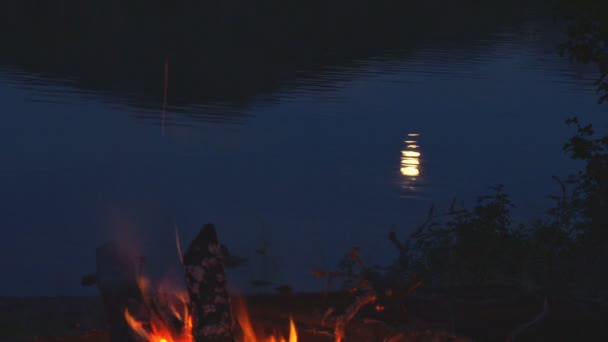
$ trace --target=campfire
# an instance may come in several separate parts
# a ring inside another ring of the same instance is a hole
[[[216,232],[213,224],[207,224],[192,242],[184,255],[182,255],[178,237],[177,248],[185,275],[185,287],[162,282],[155,286],[141,271],[141,264],[133,269],[132,256],[126,254],[114,245],[107,245],[98,249],[97,284],[107,305],[110,304],[110,315],[114,312],[114,322],[111,326],[111,341],[156,342],[200,342],[204,341],[271,342],[297,342],[298,338],[294,321],[285,316],[285,327],[290,327],[287,337],[282,333],[265,334],[253,324],[243,298],[229,293],[224,272],[226,249],[218,243]]]
[[[163,283],[155,285],[143,275],[133,256],[113,243],[107,243],[97,249],[97,274],[83,278],[83,283],[97,283],[110,323],[111,342],[298,342],[295,321],[289,317],[297,312],[274,311],[269,322],[255,310],[256,320],[252,319],[244,299],[228,291],[224,267],[228,256],[226,248],[218,242],[216,231],[212,224],[206,224],[182,255],[178,237],[177,248],[183,271],[183,285]],[[381,340],[394,342],[432,339],[437,340],[470,341],[443,330],[433,330],[404,326],[400,303],[421,285],[421,280],[415,277],[394,289],[374,283],[369,271],[358,255],[358,248],[354,248],[346,256],[359,270],[351,291],[339,294],[344,300],[334,297],[337,301],[312,303],[307,299],[312,297],[292,296],[289,300],[300,298],[307,302],[305,307],[316,306],[315,313],[308,311],[302,316],[298,316],[300,333],[309,341],[361,341],[378,340],[380,333]],[[332,278],[344,276],[343,272],[312,271],[316,277],[327,278],[329,284]],[[402,253],[405,249],[392,232],[390,238]],[[275,307],[284,307],[286,297],[278,298],[279,306],[275,298]],[[266,307],[270,302],[262,301],[255,308]],[[361,312],[368,318],[353,320]],[[358,325],[347,335],[347,326]]]
[[[252,323],[244,298],[229,293],[224,269],[228,255],[226,248],[218,242],[216,231],[212,224],[206,224],[183,255],[177,234],[177,249],[183,269],[185,286],[163,284],[154,286],[141,272],[141,260],[138,268],[132,255],[111,242],[97,249],[97,274],[86,279],[89,284],[94,278],[101,292],[110,320],[111,341],[147,342],[297,342],[298,336],[294,320],[281,313],[277,319],[284,320],[284,328],[279,334],[275,330],[265,331],[267,327],[260,321]],[[332,306],[319,318],[318,327],[313,333],[324,340],[343,341],[347,325],[363,307],[373,304],[376,311],[383,311],[384,307],[377,302],[378,296],[375,290],[366,279],[366,269],[357,254],[358,249],[354,249],[347,255],[361,268],[361,274],[356,286],[361,290],[357,292],[355,301],[337,311]],[[314,276],[332,278],[340,274],[333,272],[312,271]],[[416,282],[407,292],[420,285]],[[311,334],[311,329],[307,327],[306,332]],[[271,325],[277,326],[278,321]]]
[[[389,268],[383,274],[369,269],[360,258],[358,248],[353,248],[346,254],[340,271],[312,270],[312,276],[326,279],[327,286],[324,292],[298,293],[258,294],[246,298],[251,308],[251,316],[243,297],[228,292],[224,269],[225,265],[231,265],[228,250],[218,242],[214,226],[207,223],[183,255],[178,241],[177,248],[182,267],[181,284],[162,282],[156,285],[142,274],[143,258],[132,255],[129,248],[120,248],[117,242],[109,242],[98,247],[96,252],[97,266],[96,273],[82,277],[82,285],[97,285],[105,308],[111,342],[294,342],[298,341],[349,342],[369,341],[400,342],[436,341],[469,342],[476,340],[513,340],[552,314],[545,294],[541,311],[535,303],[539,298],[534,294],[491,288],[473,288],[482,292],[479,299],[470,298],[467,288],[455,289],[452,293],[445,289],[427,290],[412,294],[422,283],[422,278],[415,274],[393,279],[395,269]],[[410,239],[401,241],[393,229],[388,237],[399,252],[399,263],[406,261]],[[348,277],[345,290],[329,292],[332,279]],[[576,302],[576,311],[585,304]],[[560,314],[573,311],[567,307]],[[589,312],[603,312],[598,307]],[[298,332],[293,318],[297,320]]]
[[[166,292],[166,289],[160,288],[154,298],[149,291],[149,282],[142,277],[142,292],[146,294],[146,307],[148,312],[155,311],[145,319],[139,320],[135,318],[129,310],[125,308],[125,319],[135,335],[143,342],[194,342],[192,331],[192,318],[188,308],[188,297],[186,292]],[[235,339],[239,342],[298,342],[297,333],[294,321],[289,318],[289,333],[288,338],[278,335],[273,335],[262,337],[255,330],[244,301],[240,296],[233,296],[233,307],[236,316],[235,323],[241,332],[240,338]]]

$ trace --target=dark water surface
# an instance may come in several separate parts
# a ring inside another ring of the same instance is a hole
[[[86,17],[84,5],[71,11],[81,11],[77,21],[67,9],[54,22],[43,14],[45,9],[13,6],[3,20],[4,50],[0,57],[0,99],[2,118],[0,141],[0,257],[4,278],[0,285],[1,295],[42,295],[94,293],[79,286],[79,276],[95,270],[94,248],[109,238],[119,238],[147,256],[150,267],[159,275],[177,262],[174,234],[177,225],[184,244],[195,235],[203,222],[215,222],[221,238],[234,254],[252,257],[249,263],[232,271],[233,282],[241,289],[251,289],[250,280],[263,279],[301,289],[317,289],[323,285],[305,272],[314,268],[333,269],[347,250],[357,245],[368,263],[387,263],[396,255],[386,236],[393,223],[403,235],[422,222],[431,203],[447,208],[454,195],[470,204],[491,186],[502,182],[516,204],[515,216],[524,221],[542,214],[549,204],[546,196],[559,190],[550,175],[565,175],[579,167],[560,150],[572,131],[562,123],[571,115],[606,124],[606,107],[597,106],[592,84],[597,72],[591,67],[573,65],[555,52],[563,37],[563,27],[544,12],[517,5],[495,9],[472,2],[467,8],[425,7],[358,24],[358,12],[338,23],[317,14],[282,23],[275,14],[272,22],[237,10],[238,25],[180,20],[180,9],[172,9],[165,22],[157,12],[139,16],[121,11]]]

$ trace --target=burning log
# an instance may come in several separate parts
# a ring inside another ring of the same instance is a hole
[[[231,309],[224,269],[224,263],[222,249],[218,241],[216,232],[213,224],[206,224],[190,245],[183,257],[189,301],[189,306],[192,317],[192,331],[194,342],[233,342]]]

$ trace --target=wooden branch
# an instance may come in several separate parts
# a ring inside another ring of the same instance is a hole
[[[373,291],[369,291],[361,297],[358,297],[356,301],[347,308],[343,314],[336,319],[334,335],[335,335],[335,342],[341,342],[344,337],[344,334],[346,326],[363,307],[368,304],[375,302],[377,299],[376,293]]]
[[[397,237],[396,232],[393,227],[389,234],[389,239],[395,246],[398,250],[400,254],[401,255],[402,255],[406,254],[408,249],[406,245],[399,241]]]
[[[194,342],[233,342],[232,321],[230,302],[225,275],[222,249],[218,241],[214,224],[206,224],[191,244],[183,257],[183,263],[185,270],[187,287],[190,298],[189,306],[193,322],[192,327]]]
[[[347,254],[347,256],[353,260],[360,268],[360,271],[362,275],[366,275],[367,273],[367,269],[366,267],[360,258],[358,254],[359,252],[359,248],[357,247],[353,247]]]
[[[511,332],[507,338],[506,337],[506,342],[510,342],[514,341],[514,338],[519,335],[527,329],[545,318],[549,312],[549,309],[548,300],[546,296],[544,299],[543,311],[530,321],[523,324],[519,326]]]

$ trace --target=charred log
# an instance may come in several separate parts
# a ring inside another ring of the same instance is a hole
[[[214,224],[206,224],[195,239],[193,240],[183,258],[188,293],[190,298],[189,306],[192,317],[192,334],[195,342],[233,342],[231,309],[224,269],[224,254],[218,240]]]

